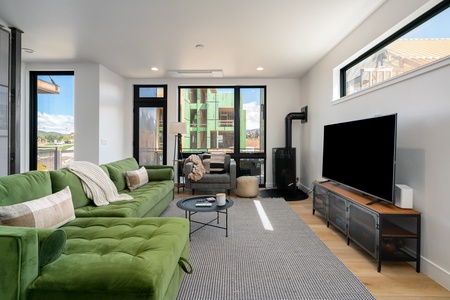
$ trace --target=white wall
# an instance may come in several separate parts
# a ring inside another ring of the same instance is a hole
[[[450,150],[450,141],[448,134],[450,127],[450,87],[448,80],[450,73],[450,59],[432,68],[427,68],[410,76],[388,83],[351,97],[346,101],[332,105],[333,93],[333,69],[349,57],[420,7],[425,1],[396,0],[387,2],[364,23],[316,65],[301,80],[302,103],[308,104],[311,112],[308,124],[303,128],[301,162],[301,183],[308,186],[313,180],[321,177],[321,167],[323,128],[325,124],[370,117],[381,114],[398,113],[398,122],[397,183],[407,184],[414,189],[414,209],[422,212],[421,271],[450,290],[450,257],[447,252],[450,247],[450,224],[449,219],[450,203],[446,188],[450,179],[450,161],[448,157]]]
[[[132,108],[133,104],[132,97],[132,88],[134,84],[168,84],[168,123],[177,121],[178,113],[178,86],[206,86],[211,85],[230,86],[267,85],[267,154],[266,177],[267,186],[272,186],[272,147],[285,147],[285,127],[284,119],[287,114],[294,111],[300,111],[299,98],[300,100],[299,79],[230,79],[222,78],[219,79],[128,79],[126,97],[130,100],[126,105],[125,114],[128,119],[125,120],[127,128],[125,143],[131,156],[132,142]],[[173,138],[168,137],[168,165],[172,160],[173,152],[174,142]],[[297,122],[293,121],[293,135],[300,135],[300,121]],[[299,148],[299,138],[293,138],[293,147]],[[300,156],[299,151],[297,151],[298,160]],[[297,173],[299,173],[299,167],[297,167]]]
[[[126,157],[124,139],[124,125],[123,106],[125,101],[124,96],[124,79],[99,64],[89,63],[59,64],[39,63],[27,63],[22,78],[26,84],[22,94],[22,105],[24,109],[24,118],[22,118],[22,132],[23,140],[21,157],[22,163],[22,171],[29,171],[29,121],[29,71],[60,71],[67,70],[74,71],[74,100],[75,136],[75,160],[84,160],[99,164],[121,159]],[[101,137],[106,138],[107,144],[101,146]]]
[[[99,125],[100,114],[99,107],[100,95],[99,91],[100,81],[100,65],[96,64],[77,64],[74,68],[75,77],[74,80],[74,105],[75,107],[74,112],[75,132],[74,139],[75,149],[74,153],[75,160],[83,160],[98,164],[99,162],[99,134],[100,130]]]
[[[105,67],[100,66],[99,120],[99,138],[97,142],[99,146],[99,164],[106,163],[125,158],[128,148],[125,142],[125,116],[132,113],[124,111],[124,106],[126,102],[132,102],[131,98],[125,98],[124,87],[125,89],[125,80]]]

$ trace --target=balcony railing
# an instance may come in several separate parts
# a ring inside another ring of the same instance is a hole
[[[219,127],[234,127],[234,120],[219,120]]]
[[[43,147],[38,147],[37,160],[38,165],[38,169],[43,170],[57,170],[68,166],[72,162],[74,161],[74,153],[73,146],[69,148],[64,150],[65,146],[41,146]]]

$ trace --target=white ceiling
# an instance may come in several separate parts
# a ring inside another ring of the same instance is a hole
[[[22,46],[35,50],[33,54],[23,52],[23,62],[83,62],[98,63],[126,78],[157,78],[170,77],[168,70],[223,70],[223,77],[246,78],[299,78],[386,0],[160,0],[0,0],[0,23],[6,27],[15,27],[23,31]],[[160,71],[151,71],[152,66],[158,67]],[[197,43],[204,45],[203,49],[196,48]],[[255,70],[259,66],[264,67],[263,71]]]

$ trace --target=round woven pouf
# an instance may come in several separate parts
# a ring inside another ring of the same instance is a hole
[[[249,198],[255,197],[258,195],[259,189],[258,178],[253,176],[241,176],[236,179],[236,195],[240,197],[244,197]]]

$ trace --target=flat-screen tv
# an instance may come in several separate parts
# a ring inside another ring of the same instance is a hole
[[[389,115],[327,125],[324,126],[323,154],[322,177],[344,185],[368,195],[376,197],[376,199],[394,203],[396,158],[396,142],[397,114]]]

